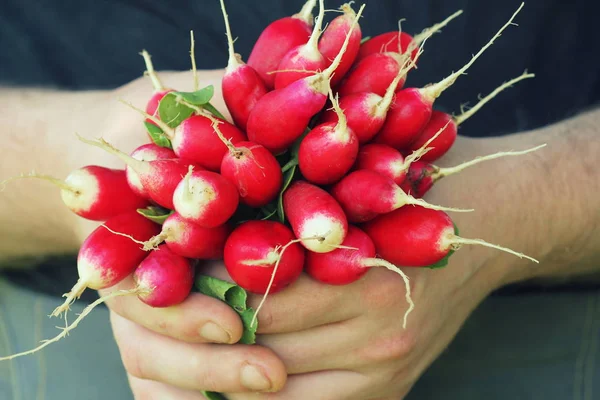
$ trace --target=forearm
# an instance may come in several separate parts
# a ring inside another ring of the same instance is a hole
[[[0,181],[12,177],[33,171],[63,179],[75,168],[82,166],[84,145],[76,139],[75,132],[85,136],[90,130],[90,125],[103,120],[97,117],[105,112],[105,92],[63,92],[52,90],[13,88],[0,90],[0,122],[3,152],[0,173]],[[75,251],[79,243],[77,237],[75,215],[68,210],[62,202],[59,189],[48,182],[31,179],[21,179],[7,183],[0,196],[0,263],[16,258],[31,257]]]

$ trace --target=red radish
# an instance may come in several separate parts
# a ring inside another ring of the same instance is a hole
[[[222,92],[224,101],[236,126],[245,132],[248,117],[255,104],[268,91],[262,79],[252,67],[243,62],[241,56],[235,53],[233,40],[225,7],[223,0],[220,0],[222,12],[224,17],[227,36],[229,57],[227,66],[222,81]]]
[[[154,89],[154,91],[151,97],[148,101],[146,105],[145,112],[158,118],[157,112],[159,104],[163,97],[174,90],[169,88],[165,88],[162,83],[154,69],[150,54],[145,50],[140,53],[143,57],[145,62],[146,68],[145,74],[149,76],[152,82]],[[147,119],[146,121],[150,123],[154,124],[153,120]]]
[[[406,192],[417,198],[423,197],[436,182],[443,178],[460,172],[467,168],[485,161],[491,160],[507,156],[514,156],[523,155],[537,150],[547,145],[544,144],[524,151],[514,151],[500,152],[480,157],[474,159],[453,167],[442,168],[420,160],[415,162],[411,165],[405,181],[401,185],[402,189]]]
[[[184,301],[191,292],[193,283],[194,271],[190,261],[171,252],[165,246],[142,259],[133,276],[136,285],[133,289],[125,290],[118,290],[98,299],[86,307],[74,322],[62,329],[61,333],[51,339],[45,341],[36,348],[9,356],[0,358],[0,361],[9,360],[26,355],[32,354],[65,337],[76,328],[79,324],[94,308],[112,298],[133,295],[137,295],[141,301],[153,307],[168,307],[176,305]]]
[[[345,76],[338,89],[338,93],[342,96],[346,96],[358,93],[374,93],[380,96],[384,96],[387,89],[391,84],[394,79],[399,73],[405,60],[403,56],[397,53],[389,52],[385,53],[376,53],[364,58],[360,62],[356,63],[352,70]],[[396,90],[400,90],[404,85],[406,79],[404,75],[398,84]]]
[[[308,275],[320,282],[332,285],[345,285],[356,281],[366,274],[371,267],[384,267],[401,275],[405,283],[406,290],[405,294],[409,307],[404,316],[404,327],[406,327],[407,316],[414,309],[414,304],[411,298],[411,291],[408,278],[404,272],[394,265],[382,259],[376,258],[376,251],[374,243],[365,232],[356,227],[351,225],[348,230],[347,237],[343,243],[343,247],[327,253],[306,252],[305,269]]]
[[[348,228],[348,221],[340,205],[330,194],[318,186],[300,180],[293,183],[283,194],[283,205],[284,211],[296,237],[301,240],[303,246],[313,252],[322,253],[331,251],[342,244],[346,236]]]
[[[247,140],[245,134],[234,125],[222,119],[214,117],[207,112],[181,99],[180,103],[192,108],[196,113],[192,115],[183,121],[174,129],[158,119],[143,112],[129,103],[125,103],[136,111],[140,112],[159,126],[170,140],[174,151],[178,157],[189,160],[209,170],[218,172],[224,155],[227,151],[227,146],[220,139],[214,128],[217,123],[221,125],[220,129],[223,134],[230,142],[234,144],[238,142]]]
[[[397,87],[404,78],[409,69],[415,65],[415,60],[406,60],[391,83],[387,88],[384,96],[382,97],[374,93],[364,92],[351,94],[340,99],[340,108],[344,110],[349,128],[354,131],[358,138],[360,144],[364,144],[368,142],[378,133],[385,121],[388,110],[391,105],[394,98]],[[321,115],[321,122],[337,122],[338,118],[337,114],[333,109],[328,109]],[[421,47],[419,54],[423,51]]]
[[[144,250],[148,250],[155,249],[160,243],[164,243],[174,253],[187,258],[208,260],[222,258],[223,254],[224,245],[231,228],[224,224],[213,228],[204,228],[184,218],[179,214],[175,212],[166,218],[162,225],[162,229],[160,233],[144,243]]]
[[[92,165],[73,170],[64,181],[48,175],[32,173],[8,179],[0,183],[0,187],[12,180],[24,178],[36,178],[48,181],[60,188],[62,201],[74,213],[89,220],[103,221],[125,212],[147,207],[149,203],[145,198],[138,195],[128,186],[125,169],[114,169]]]
[[[333,61],[342,48],[344,40],[350,31],[352,23],[356,15],[349,2],[340,7],[344,14],[335,18],[330,22],[319,40],[318,49],[325,59],[326,63],[325,68]],[[335,87],[351,68],[358,53],[362,36],[360,25],[357,25],[352,32],[348,46],[342,57],[339,65],[335,70],[331,79],[331,86]]]
[[[511,25],[516,15],[522,9],[523,3],[510,19],[478,53],[465,65],[460,69],[437,83],[419,89],[411,88],[399,91],[389,111],[385,122],[379,134],[375,137],[375,141],[395,148],[399,150],[407,148],[413,143],[425,127],[431,117],[435,100],[448,88],[471,66],[506,28]]]
[[[132,273],[141,261],[148,255],[132,238],[138,241],[145,241],[160,232],[160,226],[134,211],[130,211],[111,218],[92,232],[83,243],[79,251],[77,262],[79,277],[77,284],[64,297],[68,297],[63,304],[55,309],[51,316],[57,316],[68,310],[70,305],[80,296],[86,288],[97,290],[108,288],[116,284]]]
[[[366,222],[381,214],[385,214],[407,205],[420,205],[424,207],[433,209],[460,212],[469,212],[474,210],[457,209],[433,205],[408,195],[391,179],[376,172],[368,170],[358,170],[347,175],[331,189],[331,194],[343,209],[349,222],[355,223]]]
[[[248,65],[256,71],[269,89],[274,87],[275,75],[269,73],[276,70],[284,55],[294,48],[306,43],[310,36],[313,24],[312,17],[312,10],[316,4],[316,0],[307,0],[300,12],[290,17],[285,17],[277,20],[268,25],[263,31],[255,43],[248,58]]]
[[[194,171],[191,165],[188,172],[177,186],[173,194],[173,198],[174,210],[184,218],[205,228],[213,228],[226,223],[235,212],[239,203],[239,195],[236,187],[229,180],[217,173],[210,171]]]
[[[296,81],[284,88],[271,91],[260,99],[250,114],[247,127],[247,132],[249,140],[262,145],[275,154],[281,153],[288,149],[298,137],[303,134],[313,116],[319,112],[325,105],[330,88],[331,90],[329,79],[339,64],[351,38],[351,32],[347,37],[340,52],[332,64],[323,72]],[[353,30],[364,8],[364,4],[359,11],[353,23]]]
[[[448,24],[453,19],[462,14],[461,9],[441,22],[434,25],[426,29],[421,33],[413,37],[410,35],[400,30],[384,33],[373,37],[362,43],[358,54],[356,58],[357,62],[372,54],[378,53],[393,52],[403,54],[411,47],[412,58],[416,61],[417,53],[416,48],[421,45],[424,40],[432,34],[437,32]]]
[[[170,149],[159,146],[153,143],[147,143],[137,148],[130,154],[134,159],[142,161],[151,161],[159,159],[169,159],[176,158],[175,153]],[[130,167],[126,165],[126,171],[127,181],[131,189],[140,196],[145,198],[149,198],[136,172]]]
[[[173,197],[174,192],[177,186],[187,172],[190,166],[200,169],[203,169],[187,160],[178,158],[172,159],[159,159],[151,161],[143,161],[137,160],[116,148],[102,138],[99,140],[91,140],[78,136],[82,142],[98,147],[118,157],[123,161],[137,173],[142,184],[148,195],[152,201],[161,206],[172,210],[174,208]]]
[[[326,123],[318,125],[314,128],[302,139],[299,149],[298,156],[299,168],[304,178],[309,182],[320,185],[328,185],[336,182],[344,176],[352,167],[356,159],[359,149],[359,142],[356,135],[347,125],[345,116],[333,94],[329,93],[335,110],[338,115],[338,122]]]
[[[170,250],[168,246],[162,244],[158,249],[148,254],[135,270],[133,278],[139,291],[138,298],[144,303],[156,308],[161,308],[173,306],[181,303],[188,297],[191,292],[194,280],[194,269],[191,261],[184,257]]]
[[[491,244],[478,239],[467,239],[457,236],[453,222],[448,215],[441,211],[416,206],[414,207],[404,207],[379,217],[363,225],[365,231],[373,241],[379,255],[392,263],[409,267],[424,267],[433,265],[443,260],[452,251],[458,250],[464,244],[476,244],[494,248],[537,262],[535,259],[509,249]]]
[[[322,23],[324,15],[324,0],[320,0],[320,11],[315,23],[312,33],[307,43],[296,47],[292,49],[284,55],[278,66],[275,74],[274,89],[281,89],[298,80],[314,74],[315,72],[324,70],[329,64],[319,50],[319,37],[321,33]]]
[[[440,111],[434,110],[430,120],[421,133],[416,138],[408,148],[415,149],[421,147],[425,142],[430,140],[433,134],[445,125],[448,124],[441,135],[431,142],[433,149],[422,157],[422,161],[431,162],[435,161],[442,157],[451,147],[455,141],[457,136],[458,127],[479,110],[488,102],[503,90],[524,79],[531,78],[536,75],[530,74],[525,73],[520,76],[502,84],[487,96],[479,101],[475,106],[456,117]]]
[[[356,167],[357,170],[370,170],[392,179],[396,185],[400,185],[405,181],[410,165],[407,166],[406,161],[400,152],[393,148],[386,145],[372,143],[361,147],[357,160]]]
[[[224,264],[230,276],[239,286],[253,293],[262,294],[266,293],[271,279],[273,279],[270,289],[270,293],[275,293],[285,288],[297,279],[303,270],[305,252],[302,246],[296,242],[292,231],[285,225],[276,221],[260,220],[252,220],[244,222],[235,228],[226,241],[224,255]],[[292,243],[285,250],[281,251],[288,243]],[[274,271],[276,264],[278,269]]]
[[[272,201],[277,196],[283,185],[283,176],[281,168],[276,158],[264,147],[255,143],[254,142],[238,142],[235,147],[224,156],[221,166],[221,175],[236,185],[240,196],[240,201],[248,206],[258,208],[266,205]]]

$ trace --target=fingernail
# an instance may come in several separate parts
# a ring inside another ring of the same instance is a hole
[[[226,331],[214,322],[206,322],[202,327],[199,332],[201,337],[210,342],[219,343],[230,343],[231,337]]]
[[[260,369],[255,366],[247,364],[242,367],[241,372],[241,382],[243,386],[250,390],[255,391],[265,391],[270,389],[272,385],[271,381],[266,377]]]

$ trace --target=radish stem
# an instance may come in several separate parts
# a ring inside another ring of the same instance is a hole
[[[164,90],[164,87],[157,74],[154,69],[150,54],[144,49],[140,54],[143,56],[145,63],[146,68],[145,75],[149,76],[152,82],[154,89],[158,91],[160,90]]]

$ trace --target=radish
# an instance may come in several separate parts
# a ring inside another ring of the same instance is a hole
[[[308,251],[306,255],[305,268],[308,275],[320,282],[332,285],[345,285],[356,281],[366,274],[371,267],[384,267],[399,274],[403,278],[406,289],[405,294],[409,307],[404,316],[403,328],[406,327],[407,318],[414,306],[411,296],[411,291],[408,277],[403,271],[394,265],[382,259],[376,258],[376,251],[374,243],[365,232],[355,226],[349,225],[347,237],[343,243],[344,248],[339,248],[327,253],[316,253]]]
[[[351,29],[352,23],[356,15],[349,2],[340,7],[344,14],[333,19],[328,25],[321,37],[318,44],[318,51],[322,54],[326,61],[325,67],[328,67],[335,58],[342,48],[344,41]],[[353,30],[347,47],[338,66],[333,73],[331,80],[331,86],[335,87],[351,68],[358,53],[362,36],[360,25],[357,25],[355,29]]]
[[[10,178],[0,183],[1,187],[10,181],[23,178],[33,178],[42,179],[50,182],[61,189],[61,198],[65,205],[73,212],[83,218],[96,221],[103,221],[125,212],[147,207],[149,203],[145,198],[135,193],[128,184],[125,169],[114,169],[92,165],[76,169],[69,174],[64,181],[48,175],[40,174],[34,172],[16,177]]]
[[[159,104],[163,97],[174,90],[169,88],[165,88],[162,83],[154,69],[150,54],[145,50],[140,53],[145,60],[146,69],[145,74],[149,76],[152,82],[154,89],[154,91],[151,97],[148,101],[146,105],[145,111],[149,114],[154,116],[158,118],[157,112]],[[146,118],[146,122],[154,124],[152,120]]]
[[[277,68],[277,72],[275,73],[274,88],[279,89],[283,88],[296,81],[305,77],[313,75],[315,72],[324,70],[329,64],[319,50],[319,38],[321,34],[322,22],[324,15],[324,0],[319,0],[320,6],[320,12],[316,19],[312,33],[307,43],[296,47],[292,49],[284,55]]]
[[[431,117],[435,100],[448,88],[483,54],[512,22],[523,6],[523,3],[510,19],[478,53],[465,65],[460,69],[437,83],[421,88],[408,88],[398,92],[387,115],[386,120],[381,130],[375,138],[375,142],[388,145],[399,150],[408,148],[425,128]]]
[[[224,0],[220,0],[222,13],[224,18],[227,35],[229,57],[227,66],[222,81],[222,92],[224,101],[236,126],[245,132],[248,117],[255,104],[268,91],[262,79],[252,67],[243,62],[241,56],[235,53],[233,40],[225,7]]]
[[[384,53],[376,53],[368,56],[356,63],[351,71],[347,74],[339,85],[338,92],[341,96],[346,96],[358,93],[374,93],[380,96],[384,96],[387,89],[398,75],[405,61],[405,57],[397,53],[390,52]],[[403,76],[396,86],[396,90],[400,90],[404,85],[406,78]]]
[[[284,55],[294,48],[306,43],[310,37],[313,24],[312,17],[312,10],[316,4],[316,0],[307,0],[300,12],[290,17],[284,17],[273,22],[264,29],[255,43],[248,58],[247,64],[257,72],[266,85],[267,89],[272,89],[274,86],[275,75],[268,73],[276,70]]]
[[[420,147],[427,141],[443,126],[448,124],[441,135],[431,142],[433,149],[421,158],[423,161],[430,162],[436,161],[444,155],[451,147],[456,139],[459,126],[478,111],[488,102],[503,90],[524,79],[531,78],[536,75],[525,73],[520,76],[502,84],[491,93],[479,101],[475,106],[456,117],[440,111],[434,110],[429,121],[423,130],[416,138],[408,148],[415,149]]]
[[[161,308],[173,306],[181,303],[188,297],[191,292],[194,280],[194,268],[191,261],[184,257],[175,253],[167,245],[160,245],[158,249],[148,254],[135,270],[133,277],[137,289],[139,290],[138,297],[144,303],[156,308]]]
[[[297,243],[291,230],[283,224],[276,221],[260,220],[250,220],[242,223],[234,229],[226,241],[224,253],[224,260],[225,266],[230,276],[239,286],[253,293],[262,294],[266,293],[271,279],[273,279],[270,289],[271,293],[275,293],[285,288],[299,277],[303,269],[305,252],[301,245]],[[283,253],[281,249],[289,243],[293,243]],[[276,272],[274,270],[276,263],[278,268]]]
[[[241,202],[251,207],[259,208],[266,205],[276,198],[283,185],[283,176],[281,168],[276,158],[264,147],[255,143],[246,141],[247,142],[238,142],[235,147],[224,156],[221,166],[221,175],[230,181],[235,184],[239,193]]]
[[[527,150],[519,151],[514,151],[500,152],[476,158],[456,166],[447,168],[442,168],[420,160],[414,162],[411,166],[405,180],[400,187],[406,192],[417,198],[423,197],[436,182],[443,178],[460,172],[467,168],[485,161],[491,160],[507,156],[514,156],[523,155],[537,150],[547,145],[544,144]]]
[[[151,161],[159,159],[169,159],[176,158],[175,153],[170,149],[159,146],[153,143],[147,143],[137,148],[130,154],[132,158],[142,161]],[[140,180],[138,175],[128,164],[126,167],[126,175],[128,184],[133,191],[140,196],[145,198],[149,198]]]
[[[153,307],[169,307],[179,304],[185,300],[191,292],[194,275],[194,271],[190,261],[171,252],[166,247],[162,246],[158,250],[145,257],[137,267],[133,276],[136,285],[133,289],[125,290],[118,290],[98,299],[86,307],[74,322],[62,329],[61,333],[51,339],[45,341],[36,348],[9,356],[0,358],[0,361],[9,360],[26,355],[32,354],[65,337],[78,326],[81,321],[96,307],[110,299],[123,296],[136,295],[143,302]]]
[[[414,207],[404,207],[387,214],[382,215],[363,225],[365,231],[373,241],[379,255],[392,263],[409,267],[421,267],[432,266],[440,262],[463,245],[468,244],[480,245],[493,248],[507,252],[522,258],[526,258],[537,263],[538,261],[530,257],[506,248],[491,244],[479,239],[468,239],[457,236],[453,222],[447,214],[441,211],[416,206]]]
[[[80,296],[86,288],[97,290],[108,288],[116,284],[132,273],[141,261],[146,257],[146,253],[132,238],[138,241],[146,241],[160,232],[160,226],[134,211],[130,211],[111,218],[92,232],[83,243],[79,251],[77,262],[79,280],[69,293],[65,294],[67,298],[63,304],[55,309],[51,316],[57,316],[68,310],[70,305]]]
[[[278,154],[287,150],[297,138],[303,134],[313,116],[319,112],[325,105],[330,88],[331,90],[329,79],[339,64],[349,42],[352,32],[364,8],[364,4],[357,14],[352,26],[352,30],[347,37],[342,48],[333,63],[324,71],[294,82],[285,88],[273,90],[262,97],[251,112],[248,120],[247,131],[249,140],[262,145],[274,154]]]
[[[227,222],[227,220],[233,216],[239,204],[239,195],[236,187],[229,180],[217,173],[210,171],[193,171],[193,166],[190,166],[188,172],[177,186],[173,194],[173,198],[174,210],[184,218],[205,228],[214,228]]]
[[[99,140],[92,140],[86,139],[78,135],[79,140],[83,142],[100,148],[118,157],[134,170],[138,175],[143,187],[152,201],[165,208],[174,210],[173,196],[175,189],[187,172],[190,166],[200,169],[202,168],[187,160],[178,158],[172,159],[160,159],[149,161],[143,161],[137,160],[116,148],[102,138]]]
[[[336,200],[322,188],[304,181],[300,180],[293,183],[283,194],[283,208],[295,235],[308,250],[319,253],[329,252],[340,246],[343,242],[346,236],[348,228],[348,221],[344,212]]]
[[[356,159],[359,149],[359,142],[356,135],[347,125],[345,116],[333,94],[330,93],[331,100],[338,117],[338,122],[326,123],[318,125],[309,132],[302,140],[299,148],[298,157],[299,167],[302,174],[307,181],[320,185],[327,185],[338,181],[351,169]]]
[[[392,179],[396,185],[401,185],[405,180],[410,167],[414,162],[407,163],[405,159],[399,151],[386,145],[373,143],[362,146],[357,158],[356,170],[370,170]]]
[[[157,248],[159,244],[163,243],[174,253],[187,258],[209,260],[222,258],[225,242],[231,229],[225,224],[212,228],[204,228],[184,218],[179,214],[175,212],[167,217],[162,226],[161,232],[144,243],[144,250],[151,250]]]
[[[458,212],[469,212],[474,210],[456,209],[429,204],[421,199],[417,199],[405,193],[392,179],[370,170],[358,170],[347,175],[331,189],[331,194],[342,208],[346,215],[349,222],[355,223],[366,222],[381,214],[385,214],[407,205],[420,205],[427,208]]]
[[[384,33],[373,37],[362,43],[355,61],[358,62],[370,55],[377,53],[393,52],[403,54],[409,50],[412,55],[412,59],[416,62],[417,53],[416,48],[420,46],[424,40],[432,34],[438,32],[451,21],[462,14],[463,10],[459,10],[441,22],[427,28],[421,33],[413,37],[410,35],[400,30]]]
[[[222,125],[221,129],[223,134],[231,143],[235,143],[247,140],[245,134],[234,125],[222,119],[214,117],[207,112],[181,99],[180,103],[192,108],[196,113],[192,115],[183,121],[174,129],[158,119],[145,113],[129,103],[125,104],[149,118],[162,129],[171,142],[174,152],[178,157],[189,160],[209,170],[218,172],[224,155],[227,151],[227,147],[221,140],[215,131],[214,127],[217,122]]]

